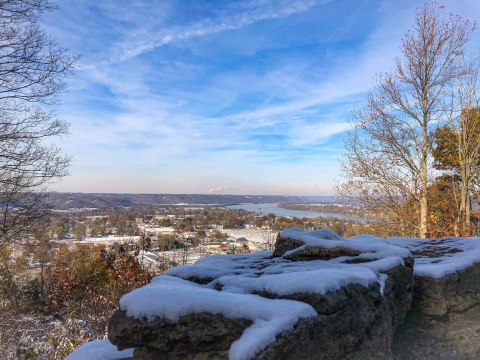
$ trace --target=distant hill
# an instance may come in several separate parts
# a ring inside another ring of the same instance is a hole
[[[224,205],[244,203],[303,203],[312,201],[312,198],[322,199],[323,202],[332,202],[334,198],[330,196],[318,197],[288,196],[276,195],[231,195],[209,194],[123,194],[101,193],[51,193],[51,199],[57,209],[90,208],[126,207],[146,205],[163,204],[219,204]]]

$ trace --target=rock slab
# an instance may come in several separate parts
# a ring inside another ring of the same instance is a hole
[[[363,359],[367,358],[393,359],[392,342],[395,332],[410,308],[413,296],[413,260],[409,251],[386,243],[383,239],[372,237],[344,239],[327,229],[312,231],[290,229],[280,233],[274,252],[266,252],[251,254],[210,256],[194,265],[174,268],[152,282],[149,290],[147,285],[143,290],[135,291],[122,298],[120,309],[115,312],[109,324],[108,339],[120,349],[135,347],[134,358],[143,359],[301,359]],[[140,302],[151,305],[152,311],[137,311],[134,305]],[[232,309],[226,303],[238,304]],[[178,299],[178,304],[167,299]]]
[[[327,229],[309,232],[298,229],[287,229],[280,233],[274,251],[249,254],[212,256],[202,260],[193,265],[171,268],[166,275],[155,278],[151,284],[125,295],[121,300],[121,307],[111,318],[108,335],[111,343],[102,340],[84,345],[71,354],[72,359],[88,358],[93,360],[101,358],[100,353],[112,353],[112,342],[120,350],[134,348],[133,357],[137,359],[233,359],[237,360],[260,359],[430,359],[435,360],[466,359],[480,359],[480,238],[452,238],[434,239],[394,238],[382,239],[368,234],[344,239]],[[119,359],[130,353],[118,352]]]

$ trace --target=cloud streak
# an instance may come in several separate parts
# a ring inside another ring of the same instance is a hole
[[[237,30],[261,21],[278,19],[304,12],[318,4],[327,2],[329,0],[310,0],[284,1],[264,2],[252,1],[249,6],[245,6],[247,9],[234,14],[226,10],[223,16],[212,18],[208,18],[196,23],[191,24],[187,26],[181,26],[163,30],[148,34],[143,33],[138,36],[123,43],[117,44],[115,47],[120,49],[119,53],[114,57],[114,61],[125,61],[157,48],[178,42],[200,37],[216,34],[232,30]]]

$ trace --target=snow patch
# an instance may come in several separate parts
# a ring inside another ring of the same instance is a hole
[[[430,239],[392,237],[385,240],[390,244],[403,247],[410,250],[414,255],[415,260],[414,273],[419,276],[439,278],[452,274],[465,269],[480,261],[480,237],[458,238],[446,238]]]
[[[133,356],[133,349],[126,349],[121,351],[117,350],[117,347],[110,343],[109,339],[102,339],[88,342],[75,349],[75,351],[68,355],[64,360],[116,360],[130,358]]]
[[[227,276],[221,277],[212,283],[216,285],[220,284],[224,286],[222,290],[225,291],[242,293],[255,291],[260,292],[266,292],[278,295],[287,295],[300,293],[325,294],[330,291],[334,291],[350,284],[359,284],[366,287],[378,280],[377,274],[373,271],[367,268],[361,267],[353,267],[343,264],[329,264],[319,269],[290,272],[269,275],[267,274],[257,277],[245,276]]]

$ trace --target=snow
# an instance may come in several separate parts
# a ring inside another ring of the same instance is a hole
[[[404,265],[403,257],[412,256],[408,250],[387,244],[384,239],[368,236],[351,239],[344,239],[327,229],[315,231],[306,231],[298,229],[289,229],[289,231],[282,231],[281,236],[297,239],[307,244],[285,254],[288,255],[307,246],[320,246],[330,248],[339,246],[360,252],[359,256],[345,256],[328,260],[291,261],[282,257],[272,258],[272,252],[266,251],[249,254],[212,256],[202,259],[193,265],[181,266],[170,269],[165,274],[186,279],[201,279],[211,288],[222,287],[223,291],[238,293],[267,292],[277,295],[289,295],[299,293],[313,293],[323,295],[330,291],[334,291],[350,284],[358,284],[367,287],[376,281],[382,290],[387,278],[383,273],[399,265]],[[366,262],[355,264],[345,263],[356,258],[365,259]]]
[[[111,360],[124,359],[129,358],[133,356],[133,349],[126,349],[122,351],[118,351],[116,346],[112,345],[108,339],[101,340],[97,340],[88,342],[79,347],[73,352],[66,357],[65,360]]]
[[[414,255],[415,260],[414,273],[419,276],[436,278],[440,278],[457,272],[467,268],[480,261],[480,238],[476,237],[462,238],[447,238],[431,239],[409,238],[392,237],[385,240],[390,244],[403,247],[410,250]]]
[[[291,251],[290,254],[303,250],[307,247],[319,246],[325,248],[341,247],[361,252],[358,258],[380,259],[376,262],[368,262],[366,266],[372,270],[380,272],[390,267],[400,258],[405,258],[411,252],[415,258],[414,273],[419,276],[440,278],[467,268],[480,261],[480,238],[476,237],[464,238],[456,238],[452,237],[446,238],[430,239],[393,237],[385,239],[372,235],[360,235],[344,239],[329,229],[324,229],[313,231],[304,231],[300,229],[289,229],[281,231],[280,236],[302,241],[305,245]],[[347,257],[334,259],[343,263]]]
[[[290,228],[281,231],[280,236],[284,238],[288,238],[300,240],[306,243],[312,242],[316,242],[320,239],[329,240],[334,240],[341,241],[344,239],[331,230],[327,228],[319,229],[320,230],[307,231],[297,228]]]
[[[268,263],[270,260],[264,260],[272,255],[272,251],[263,251],[249,254],[223,255],[214,255],[203,258],[199,260],[193,265],[178,266],[168,270],[165,274],[180,277],[186,279],[194,277],[200,279],[210,280],[225,275],[232,275],[250,271],[252,268],[256,268],[261,264]]]
[[[268,242],[271,241],[275,242],[278,233],[270,230],[252,229],[224,229],[221,231],[225,233],[229,236],[236,239],[241,238],[245,238],[250,242],[259,246],[264,245]]]
[[[84,244],[94,243],[97,244],[112,244],[116,242],[121,243],[133,243],[137,242],[140,238],[140,236],[116,236],[108,235],[110,236],[98,237],[86,237],[84,240],[78,241],[75,240],[75,243]]]
[[[127,312],[128,316],[139,318],[146,318],[150,320],[160,317],[175,321],[181,317],[192,313],[207,312],[215,314],[221,314],[229,318],[242,318],[252,320],[252,325],[245,330],[240,338],[233,343],[229,352],[229,358],[233,360],[251,359],[256,353],[275,340],[276,336],[282,332],[291,329],[300,319],[316,316],[315,310],[309,305],[298,301],[274,299],[269,299],[250,294],[238,294],[214,290],[176,277],[166,275],[157,277],[149,284],[133,291],[122,297],[120,301],[120,308]]]
[[[331,264],[316,270],[309,270],[259,276],[254,278],[249,276],[227,276],[221,277],[213,283],[224,285],[223,291],[238,292],[243,292],[264,291],[278,295],[287,295],[299,293],[307,293],[326,294],[327,292],[337,290],[349,284],[355,283],[367,287],[378,280],[377,274],[368,268],[356,267],[350,269],[348,265],[340,264]]]
[[[289,255],[299,251],[303,250],[307,247],[320,247],[330,249],[338,247],[344,248],[360,252],[359,258],[370,259],[379,259],[392,256],[396,256],[402,258],[410,256],[410,252],[406,249],[402,247],[394,246],[388,243],[383,239],[375,236],[367,235],[362,235],[349,238],[342,238],[334,232],[329,229],[323,229],[310,231],[306,231],[302,229],[293,228],[281,231],[280,236],[284,238],[289,238],[303,242],[305,245],[289,252]]]

